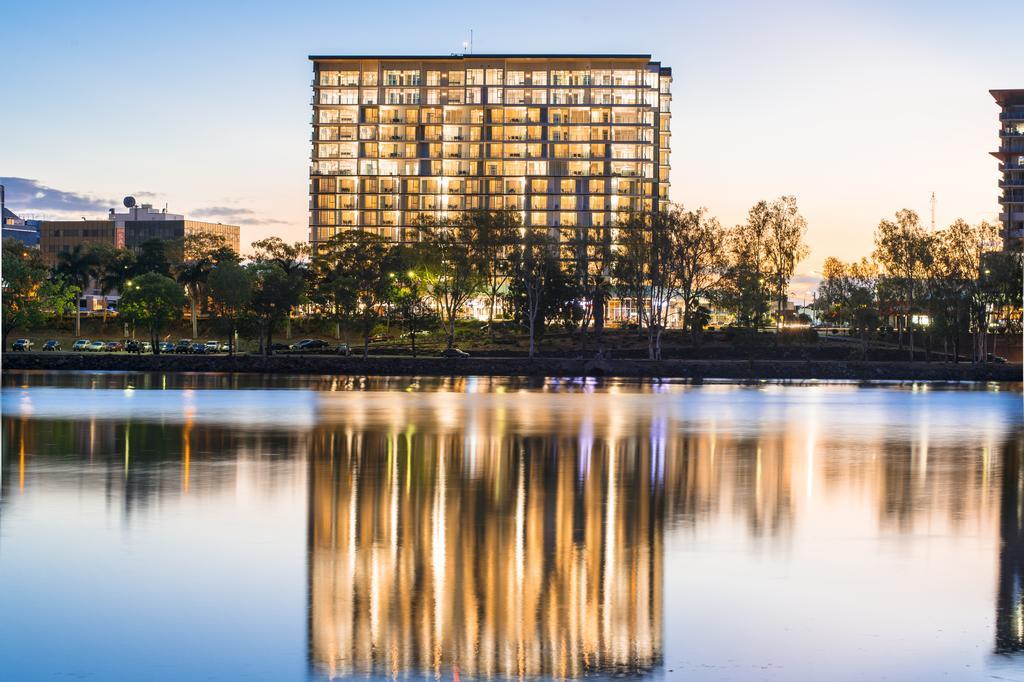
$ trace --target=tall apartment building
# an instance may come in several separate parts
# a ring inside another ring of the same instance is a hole
[[[314,66],[312,160],[310,174],[310,240],[315,246],[340,230],[361,228],[394,240],[415,240],[421,218],[444,219],[468,210],[517,210],[525,225],[558,228],[564,238],[574,230],[609,225],[630,210],[654,210],[668,198],[670,134],[671,70],[645,55],[469,55],[441,56],[310,56]]]
[[[1000,162],[999,169],[1002,176],[999,183],[1002,193],[1000,199],[1001,208],[1000,219],[1003,235],[1004,249],[1020,251],[1024,242],[1024,88],[1010,90],[990,90],[991,94],[1000,107],[1000,146],[997,152],[991,152]]]

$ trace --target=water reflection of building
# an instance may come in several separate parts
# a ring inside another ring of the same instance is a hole
[[[338,431],[317,432],[310,464],[310,645],[313,665],[332,676],[357,672],[393,675],[458,671],[469,676],[579,676],[589,672],[644,672],[659,664],[662,653],[662,484],[658,458],[646,439],[606,440],[583,437],[502,436],[480,439],[462,435]]]
[[[1008,654],[1024,651],[1024,461],[1024,438],[1008,440],[1003,450],[1002,494],[1000,504],[1000,535],[999,572],[997,592],[995,653]]]
[[[268,477],[286,479],[290,472],[269,467],[244,467],[247,462],[270,459],[283,452],[300,459],[306,451],[306,434],[301,431],[263,430],[240,430],[228,424],[196,424],[190,418],[183,421],[117,421],[98,419],[33,419],[23,416],[3,418],[2,459],[0,463],[0,502],[10,496],[12,490],[23,492],[44,479],[49,488],[103,488],[106,499],[118,501],[126,517],[164,499],[189,494],[204,494],[236,488],[243,477],[247,485],[272,487],[276,480],[259,480]]]

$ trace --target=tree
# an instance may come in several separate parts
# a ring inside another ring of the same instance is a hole
[[[987,251],[982,258],[980,288],[986,304],[1000,317],[1005,330],[1020,333],[1020,321],[1005,312],[1024,308],[1024,257],[1020,251]]]
[[[2,347],[6,349],[9,335],[14,329],[29,329],[44,323],[53,316],[64,312],[77,296],[75,290],[66,284],[61,277],[50,277],[50,272],[38,250],[26,248],[19,240],[8,238],[2,242],[2,306],[3,310]]]
[[[216,263],[226,260],[238,260],[238,254],[230,247],[226,238],[219,234],[199,231],[186,234],[183,239],[183,261],[207,260]]]
[[[99,282],[101,292],[107,296],[115,291],[122,292],[126,284],[132,276],[144,273],[137,272],[136,260],[135,255],[128,249],[116,249],[111,251],[100,265]]]
[[[986,222],[973,226],[959,218],[947,228],[932,236],[929,242],[931,251],[925,263],[926,276],[924,290],[932,317],[933,326],[945,337],[954,339],[954,352],[958,358],[959,348],[958,340],[961,333],[973,333],[972,358],[983,361],[987,358],[988,300],[985,290],[985,279],[982,270],[986,252],[998,248],[998,228]]]
[[[678,259],[682,253],[677,243],[683,220],[683,212],[680,207],[669,205],[657,212],[631,213],[620,227],[621,238],[616,260],[616,276],[636,300],[640,324],[647,323],[649,359],[661,359],[661,337],[669,322],[672,300],[677,297],[680,285],[680,271]]]
[[[255,318],[259,335],[261,352],[269,356],[272,352],[272,338],[274,327],[289,316],[292,309],[302,300],[306,288],[302,270],[287,272],[274,260],[254,260],[247,267],[252,284],[251,311]]]
[[[527,227],[520,242],[514,249],[512,255],[512,268],[515,285],[523,294],[525,301],[524,311],[529,331],[529,357],[534,357],[536,344],[536,328],[542,312],[546,294],[552,278],[552,271],[558,268],[558,247],[557,240],[547,233],[545,228]]]
[[[120,299],[120,312],[136,323],[148,328],[154,354],[159,354],[159,338],[161,330],[170,322],[180,319],[186,300],[182,287],[171,278],[159,273],[151,272],[135,278],[128,284]]]
[[[723,307],[733,312],[738,325],[753,328],[762,326],[769,309],[770,294],[765,271],[767,259],[766,252],[766,243],[770,219],[770,208],[767,202],[761,200],[749,210],[746,222],[731,229],[726,236],[727,267],[717,295],[718,301]]]
[[[489,301],[488,324],[491,341],[494,340],[494,319],[496,303],[502,291],[506,289],[512,274],[508,259],[510,250],[518,239],[521,223],[517,213],[510,210],[502,210],[493,212],[481,211],[472,212],[468,218],[468,230],[477,266],[484,283],[483,290]]]
[[[604,355],[603,336],[605,317],[605,306],[611,287],[614,263],[611,235],[611,230],[607,224],[593,227],[577,226],[566,246],[571,260],[571,275],[578,293],[577,299],[583,302],[578,316],[581,351],[585,351],[586,339],[586,330],[592,319],[598,356]]]
[[[674,236],[674,247],[677,253],[674,259],[678,269],[678,292],[683,304],[683,327],[691,330],[695,342],[704,324],[695,324],[695,314],[699,312],[701,299],[710,298],[719,285],[726,266],[723,229],[717,219],[706,215],[706,209],[700,208],[694,211],[687,211],[682,214],[677,231]]]
[[[823,278],[816,295],[815,306],[823,318],[834,324],[847,326],[852,333],[856,332],[860,335],[862,357],[867,358],[867,332],[877,327],[879,318],[877,305],[876,290],[878,276],[877,265],[866,259],[850,264],[846,264],[833,257],[827,257],[823,266]]]
[[[64,251],[59,254],[55,271],[77,291],[78,299],[83,295],[91,280],[97,277],[98,271],[98,259],[95,253],[82,244],[78,244],[68,251]],[[76,337],[81,335],[81,302],[76,299],[75,312],[75,333]]]
[[[909,330],[910,359],[914,360],[914,340],[912,323],[915,301],[923,280],[931,253],[930,237],[921,227],[918,215],[908,208],[896,212],[895,220],[882,220],[875,232],[875,246],[874,257],[884,270],[884,274],[880,286],[889,304],[889,309],[896,314],[899,331],[899,346],[902,350],[903,330]]]
[[[800,215],[795,196],[782,196],[769,205],[765,250],[771,273],[771,281],[777,305],[777,326],[781,326],[783,314],[788,297],[789,283],[793,275],[796,264],[810,252],[803,240],[806,229],[806,220]]]
[[[235,337],[241,319],[248,309],[252,298],[252,282],[249,270],[232,260],[226,260],[213,267],[209,274],[208,285],[217,319],[226,324],[229,342],[229,355],[233,355],[235,348]]]
[[[424,255],[423,278],[427,293],[434,301],[446,333],[446,349],[454,348],[456,318],[464,304],[482,289],[483,281],[475,262],[469,244],[470,234],[465,222],[448,219],[434,222],[425,222],[422,227],[424,235]]]
[[[437,316],[426,300],[426,288],[423,275],[424,252],[418,243],[414,243],[395,247],[392,253],[392,261],[396,276],[393,281],[391,297],[396,310],[410,339],[413,357],[417,356],[416,336],[437,323]]]
[[[388,242],[379,235],[362,230],[344,230],[334,235],[326,244],[324,260],[330,264],[329,279],[336,300],[350,301],[354,303],[354,311],[360,319],[363,339],[363,358],[368,357],[369,344],[374,325],[378,318],[380,307],[387,302],[396,273],[392,271],[390,260],[391,250]]]
[[[309,244],[305,242],[297,242],[290,244],[275,236],[251,243],[254,250],[254,261],[274,262],[291,280],[296,276],[303,279],[309,277],[308,264],[308,258],[310,254]],[[286,327],[286,338],[291,339],[291,309],[305,302],[305,288],[304,286],[295,301],[286,312],[284,316]]]
[[[212,266],[212,262],[203,257],[197,259],[185,261],[176,268],[176,278],[179,284],[183,285],[186,292],[190,306],[190,317],[192,329],[192,339],[198,338],[198,311],[200,300]]]
[[[168,252],[172,246],[170,242],[157,238],[152,238],[142,242],[139,246],[136,258],[134,276],[150,273],[157,273],[167,277],[171,277],[171,264]]]

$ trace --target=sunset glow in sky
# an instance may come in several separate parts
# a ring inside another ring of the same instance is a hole
[[[994,220],[998,211],[997,162],[987,153],[997,147],[997,108],[987,90],[1024,86],[1024,63],[1004,28],[1024,23],[1024,4],[1013,0],[869,2],[528,2],[308,2],[300,5],[264,2],[89,3],[13,0],[3,6],[0,175],[8,186],[8,205],[26,217],[101,217],[127,194],[190,216],[241,224],[243,244],[273,234],[289,240],[306,239],[312,70],[308,54],[446,54],[460,51],[472,27],[476,53],[646,52],[674,70],[671,198],[690,207],[706,206],[727,225],[743,220],[750,203],[794,193],[808,221],[811,255],[799,265],[794,290],[801,292],[828,254],[851,260],[871,252],[873,228],[902,206],[917,210],[927,224],[931,192],[937,195],[937,222]]]

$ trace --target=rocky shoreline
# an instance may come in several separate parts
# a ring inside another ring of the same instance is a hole
[[[1022,364],[995,364],[973,365],[969,363],[877,362],[827,360],[604,360],[569,358],[465,358],[453,359],[434,357],[342,357],[319,355],[279,355],[268,357],[253,355],[223,356],[40,353],[5,353],[2,357],[3,371],[44,370],[77,371],[186,372],[365,375],[382,376],[600,376],[604,377],[757,380],[764,379],[783,380],[952,381],[985,381],[1022,382]]]

